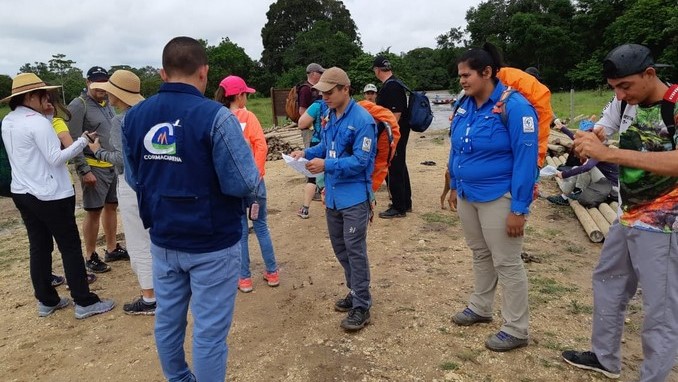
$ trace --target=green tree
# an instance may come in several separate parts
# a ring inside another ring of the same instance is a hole
[[[267,21],[261,32],[263,48],[261,61],[266,68],[275,74],[279,74],[291,68],[285,65],[284,56],[286,51],[294,46],[298,34],[311,30],[318,21],[328,21],[332,33],[341,32],[351,41],[362,47],[357,28],[348,10],[341,1],[335,0],[278,0],[271,5],[267,13]]]
[[[214,93],[222,79],[229,75],[236,75],[241,77],[248,81],[254,65],[253,61],[247,54],[245,50],[225,37],[221,41],[217,46],[206,46],[207,54],[210,67],[206,96],[211,97]]]
[[[0,99],[8,96],[11,94],[12,84],[12,78],[7,75],[0,75]]]
[[[430,48],[416,48],[406,53],[403,59],[415,82],[409,86],[422,90],[439,90],[449,88],[450,83],[448,73],[436,58],[437,58],[435,50]]]
[[[361,47],[353,41],[353,39],[341,31],[334,31],[330,22],[322,20],[315,23],[310,30],[298,33],[294,43],[283,55],[283,63],[286,68],[300,67],[304,67],[311,62],[315,62],[327,67],[332,66],[347,68],[351,60],[359,55],[362,51]]]

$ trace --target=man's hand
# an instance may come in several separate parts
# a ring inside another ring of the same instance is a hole
[[[562,173],[561,171],[557,171],[555,175],[558,178],[563,179]],[[91,148],[91,145],[90,146]]]
[[[306,164],[306,169],[310,171],[313,175],[314,174],[320,173],[324,171],[324,159],[320,158],[314,158]]]
[[[95,132],[89,133],[88,131],[84,131],[82,135],[81,136],[85,138],[88,142],[93,143],[95,142],[95,139],[97,139],[97,133]]]
[[[510,237],[522,237],[524,234],[524,227],[526,220],[526,215],[517,215],[513,213],[509,213],[506,221],[507,227],[507,235]]]
[[[592,131],[599,139],[601,142],[605,142],[607,138],[605,134],[604,128],[601,126],[595,126]]]
[[[92,187],[96,184],[97,180],[95,176],[90,172],[89,172],[82,176],[82,183],[83,183],[88,186]]]
[[[289,154],[293,159],[297,160],[304,157],[304,151],[302,150],[294,151]]]
[[[90,149],[93,153],[96,153],[101,147],[99,138],[97,137],[94,141],[93,143],[89,143],[88,145]]]
[[[606,161],[607,155],[612,149],[605,146],[600,139],[598,132],[587,132],[577,131],[575,135],[574,148],[578,156],[584,162],[591,157],[600,161]]]
[[[451,209],[455,211],[457,210],[457,191],[455,190],[450,190],[448,201],[449,204]]]

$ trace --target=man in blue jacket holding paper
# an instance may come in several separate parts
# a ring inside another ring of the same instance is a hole
[[[337,311],[348,312],[348,316],[341,322],[341,327],[349,331],[358,331],[370,322],[371,295],[369,290],[370,277],[366,238],[368,224],[372,215],[371,174],[373,170],[376,151],[376,127],[373,117],[350,97],[350,81],[344,70],[334,67],[325,71],[314,88],[320,91],[326,104],[330,108],[329,119],[322,131],[322,138],[319,144],[306,150],[294,152],[290,155],[296,159],[303,157],[310,160],[306,166],[311,173],[325,172],[325,198],[327,223],[331,244],[338,260],[344,269],[346,284],[350,291],[346,297],[337,301],[334,307]]]

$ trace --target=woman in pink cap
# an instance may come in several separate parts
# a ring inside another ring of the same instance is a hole
[[[262,180],[262,195],[250,207],[248,215],[252,219],[254,230],[258,240],[266,269],[263,276],[269,286],[274,287],[279,285],[279,274],[269,229],[267,223],[266,192],[263,178],[265,174],[265,165],[268,149],[263,130],[256,116],[245,108],[248,94],[254,93],[255,89],[249,87],[241,77],[231,75],[223,79],[215,93],[214,99],[228,107],[240,122],[245,139],[249,144],[251,149]],[[243,215],[241,245],[242,256],[240,276],[237,289],[245,293],[253,291],[251,273],[249,267],[250,261],[249,257],[247,216]]]

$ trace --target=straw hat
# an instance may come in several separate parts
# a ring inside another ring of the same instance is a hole
[[[9,101],[13,97],[33,91],[40,90],[48,90],[62,87],[60,86],[49,86],[44,83],[36,74],[32,73],[21,73],[14,78],[12,82],[12,86],[11,95],[7,97],[0,100],[0,104]]]
[[[113,95],[129,106],[133,106],[145,99],[140,93],[140,78],[130,71],[121,69],[115,71],[110,77],[107,82],[95,82],[90,85],[91,88],[103,90]]]

